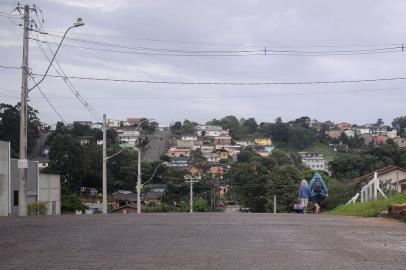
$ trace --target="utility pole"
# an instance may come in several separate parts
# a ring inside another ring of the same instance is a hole
[[[276,196],[274,193],[273,198],[273,211],[275,215],[277,212],[277,205]]]
[[[194,176],[186,175],[184,176],[185,182],[186,183],[190,183],[190,213],[193,213],[193,183],[195,183],[199,182],[200,177],[198,176]]]
[[[138,152],[138,159],[137,161],[138,165],[137,182],[136,191],[137,189],[137,213],[141,213],[141,160],[142,156],[141,149],[137,147],[133,148]]]
[[[67,28],[51,60],[43,77],[32,88],[28,88],[29,69],[28,65],[29,33],[31,27],[30,22],[30,11],[32,10],[36,12],[36,8],[30,8],[28,4],[24,6],[23,29],[23,49],[22,72],[22,85],[21,90],[20,113],[20,119],[19,158],[18,162],[19,176],[19,180],[18,184],[19,188],[18,199],[18,212],[19,216],[27,216],[27,209],[26,194],[28,161],[27,158],[27,124],[28,120],[27,105],[28,93],[40,84],[45,78],[48,73],[51,66],[69,30],[73,28],[85,25],[81,18],[78,18],[76,22],[71,26]],[[21,8],[19,4],[16,9],[20,11]]]
[[[21,102],[20,105],[20,137],[19,154],[19,158],[18,167],[20,171],[19,176],[19,182],[18,205],[18,212],[19,216],[26,216],[27,214],[26,192],[27,172],[28,165],[27,156],[27,106],[28,84],[28,78],[29,74],[28,69],[28,60],[29,38],[29,33],[30,21],[29,14],[30,10],[29,5],[24,5],[23,41],[23,49],[22,72]]]
[[[103,191],[102,189],[103,200],[102,204],[103,210],[103,214],[107,214],[107,166],[107,162],[106,147],[107,149],[106,142],[106,114],[103,114],[103,166],[102,179],[103,177],[102,186]]]

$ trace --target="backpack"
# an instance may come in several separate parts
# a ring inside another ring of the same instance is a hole
[[[322,192],[321,183],[321,182],[317,180],[314,185],[313,190],[314,193],[320,193]]]

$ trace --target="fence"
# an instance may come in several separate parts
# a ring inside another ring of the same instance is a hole
[[[377,172],[374,173],[374,178],[366,185],[362,188],[360,192],[358,193],[347,202],[346,205],[355,203],[360,197],[361,202],[366,202],[370,200],[376,200],[378,197],[378,193],[379,193],[385,198],[387,198],[383,191],[381,189],[379,185],[379,179],[377,175]]]

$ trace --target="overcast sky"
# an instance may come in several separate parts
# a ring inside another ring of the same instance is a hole
[[[399,47],[405,41],[406,27],[406,1],[324,1],[267,1],[226,1],[156,0],[152,1],[122,0],[49,0],[30,2],[42,10],[44,21],[43,29],[53,35],[48,35],[49,46],[55,50],[60,34],[78,17],[82,17],[87,25],[70,31],[68,37],[81,39],[86,41],[66,39],[64,45],[85,47],[89,49],[62,46],[57,58],[67,76],[81,76],[103,78],[160,81],[207,82],[290,82],[347,80],[406,77],[405,54],[400,49],[386,50]],[[105,112],[108,118],[146,117],[155,119],[164,124],[185,119],[202,122],[232,114],[239,118],[255,117],[258,121],[272,121],[279,116],[284,120],[291,120],[301,116],[307,116],[320,121],[331,120],[335,122],[345,121],[359,124],[373,122],[382,117],[389,125],[394,117],[405,115],[406,82],[402,80],[375,82],[311,85],[226,86],[220,85],[178,85],[72,80],[74,87],[100,115]],[[75,120],[95,120],[60,78],[47,78],[40,86],[59,112],[69,122]],[[18,24],[18,13],[13,12],[12,23],[4,16],[0,16],[0,66],[22,66],[22,31]],[[0,69],[0,101],[15,104],[20,91],[21,70]],[[386,53],[347,55],[270,55],[268,50],[324,51],[372,50]],[[51,124],[60,120],[36,89],[30,93],[30,105],[38,109],[42,120]],[[176,56],[151,54],[167,53],[173,49],[175,54],[182,54],[186,51],[259,51],[259,55],[215,56]],[[48,63],[34,39],[30,41],[29,65],[34,73],[44,73]],[[12,11],[17,1],[0,0],[0,15]],[[42,48],[49,54],[48,44],[41,43]],[[266,57],[261,50],[266,47],[268,52]],[[108,43],[105,47],[93,41]],[[32,12],[31,17],[38,22],[38,18]],[[52,68],[49,74],[56,74]]]

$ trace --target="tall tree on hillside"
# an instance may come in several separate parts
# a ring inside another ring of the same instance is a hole
[[[247,133],[253,133],[257,131],[258,127],[258,125],[255,119],[256,118],[248,118],[247,120],[243,119],[242,123],[241,123],[243,128],[244,128]]]
[[[392,123],[392,127],[397,130],[398,134],[402,137],[406,137],[406,116],[401,116],[396,118],[395,118]]]

